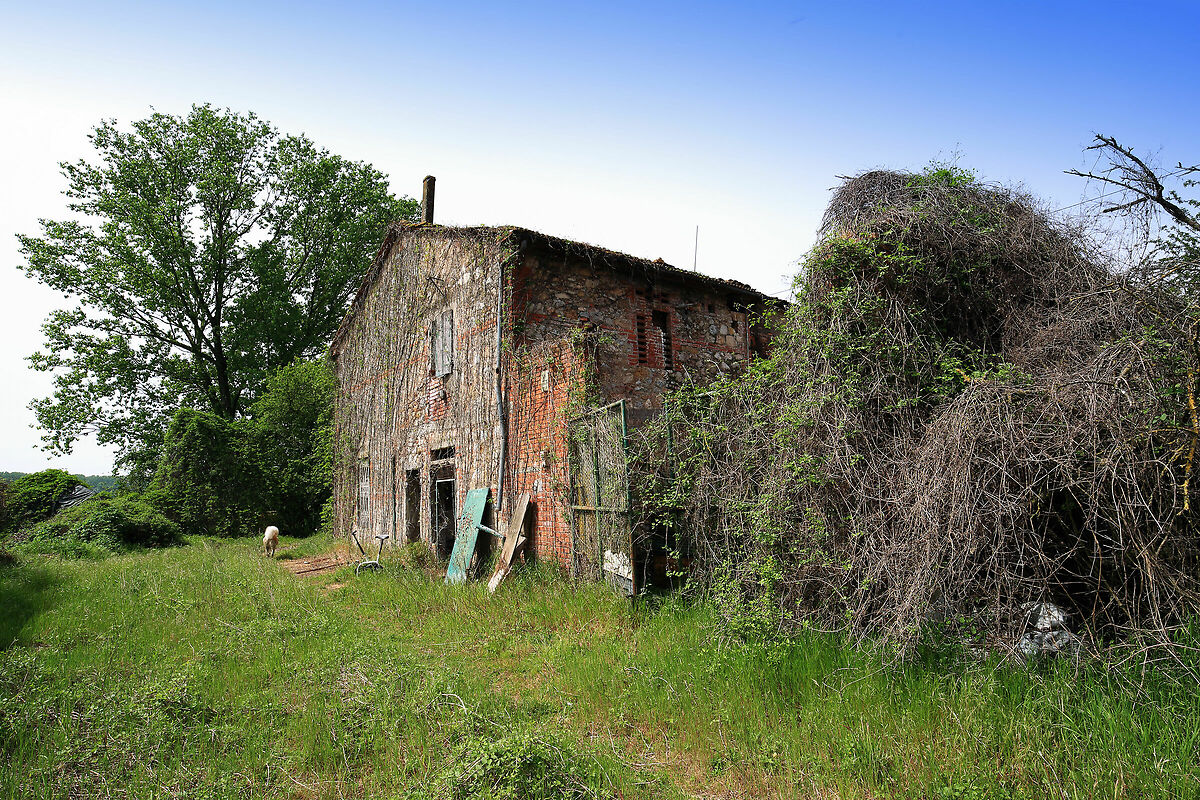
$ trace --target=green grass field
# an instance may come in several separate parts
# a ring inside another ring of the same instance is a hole
[[[871,657],[815,637],[781,648],[720,646],[714,617],[703,607],[674,604],[634,608],[598,587],[576,586],[548,570],[516,575],[491,597],[482,585],[447,587],[421,572],[396,566],[356,578],[351,568],[315,579],[295,577],[256,552],[257,542],[200,540],[180,548],[77,563],[26,556],[15,566],[0,566],[0,684],[0,796],[9,798],[676,797],[814,797],[1087,798],[1200,797],[1200,691],[1152,687],[1135,701],[1101,673],[1063,663],[1037,670],[934,663],[886,671]],[[309,539],[301,547],[315,553],[323,542]]]

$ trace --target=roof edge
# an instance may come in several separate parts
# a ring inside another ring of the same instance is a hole
[[[336,358],[343,340],[377,280],[393,248],[403,233],[418,232],[434,235],[460,235],[465,233],[494,234],[498,239],[523,240],[544,252],[584,258],[611,268],[622,267],[646,272],[682,283],[701,284],[733,292],[757,302],[787,303],[739,281],[716,277],[670,265],[660,259],[653,260],[635,256],[594,245],[553,236],[518,226],[447,226],[434,223],[399,221],[389,225],[382,244],[366,273],[328,349],[329,357]]]

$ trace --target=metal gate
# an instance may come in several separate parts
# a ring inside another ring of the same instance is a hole
[[[633,597],[635,590],[627,457],[627,434],[624,400],[592,410],[568,422],[568,435],[572,536],[572,574],[586,579],[606,581],[623,594]]]

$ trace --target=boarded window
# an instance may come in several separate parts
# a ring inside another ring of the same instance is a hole
[[[661,347],[662,359],[662,365],[665,370],[674,370],[673,346],[669,322],[669,312],[662,310],[655,310],[652,314],[652,322],[658,333]]]
[[[636,317],[636,328],[637,362],[640,364],[649,364],[649,359],[648,345],[646,335],[646,318],[639,313]]]
[[[453,314],[452,310],[448,310],[437,316],[431,323],[430,335],[431,373],[436,376],[444,376],[453,373],[454,353],[454,333]]]
[[[358,461],[357,518],[356,526],[361,530],[366,530],[369,524],[370,480],[369,460],[364,458]]]

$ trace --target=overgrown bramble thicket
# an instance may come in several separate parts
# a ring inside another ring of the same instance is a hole
[[[985,638],[1013,631],[1025,602],[1050,599],[1070,612],[1072,626],[1098,640],[1168,642],[1198,609],[1200,582],[1193,474],[1199,430],[1194,393],[1198,365],[1195,323],[1178,297],[1117,274],[1083,233],[1041,212],[1030,197],[954,169],[932,169],[921,175],[875,170],[849,180],[836,191],[823,222],[822,239],[803,263],[793,306],[777,316],[774,352],[739,378],[679,392],[645,444],[664,457],[642,481],[644,509],[652,523],[674,522],[685,555],[743,634],[810,626],[884,641],[907,653],[932,629],[958,622]]]
[[[53,515],[59,500],[72,489],[82,483],[78,477],[59,469],[49,469],[23,476],[3,487],[3,501],[0,505],[0,534],[10,534],[32,525]]]

